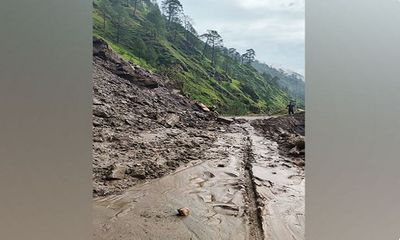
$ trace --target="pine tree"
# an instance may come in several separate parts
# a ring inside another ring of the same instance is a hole
[[[208,48],[208,46],[210,46],[212,50],[212,64],[215,68],[216,64],[216,56],[217,48],[222,46],[223,40],[219,33],[215,30],[208,30],[206,34],[201,35],[201,37],[206,38],[205,47],[203,51],[203,55],[204,53],[205,55]]]
[[[169,24],[179,22],[179,16],[183,11],[183,7],[179,0],[164,0],[162,3],[162,8],[167,17]]]
[[[106,19],[109,18],[110,18],[110,14],[112,11],[111,6],[111,2],[110,4],[109,0],[100,0],[98,4],[99,9],[102,15],[103,21],[103,30],[105,33],[106,29]]]

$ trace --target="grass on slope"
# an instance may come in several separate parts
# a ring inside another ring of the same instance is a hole
[[[193,35],[187,33],[182,26],[175,26],[176,32],[167,27],[166,19],[161,16],[158,7],[147,1],[138,7],[135,17],[131,5],[125,5],[122,10],[112,5],[108,15],[113,17],[106,18],[106,28],[103,30],[103,15],[99,8],[99,0],[95,0],[93,15],[93,34],[104,39],[110,44],[111,48],[125,59],[151,71],[168,77],[176,87],[181,89],[184,94],[209,106],[216,106],[218,111],[224,114],[235,115],[241,115],[249,113],[269,113],[278,111],[285,108],[290,97],[286,92],[281,89],[269,79],[262,76],[251,66],[230,61],[228,72],[222,66],[231,58],[220,49],[217,55],[217,66],[212,66],[209,54],[203,54],[204,43]],[[122,16],[121,27],[118,31],[118,14]],[[118,32],[120,36],[118,41]]]

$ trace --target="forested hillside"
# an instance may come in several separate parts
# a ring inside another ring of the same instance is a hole
[[[299,106],[303,108],[305,101],[305,81],[303,76],[297,73],[275,68],[264,63],[262,63],[256,60],[251,65],[260,72],[265,73],[271,76],[278,84],[282,88],[289,93],[292,98],[296,100]]]
[[[252,48],[242,54],[231,48],[223,46],[223,38],[216,30],[210,30],[205,33],[198,33],[193,25],[193,20],[185,14],[182,4],[177,0],[164,0],[161,7],[153,0],[94,0],[93,21],[93,27],[94,35],[107,41],[114,51],[127,60],[160,75],[169,80],[170,84],[192,99],[199,101],[210,107],[215,106],[216,110],[224,114],[242,115],[250,113],[271,113],[283,110],[292,97],[270,74],[258,72],[251,64],[255,61],[256,53]]]

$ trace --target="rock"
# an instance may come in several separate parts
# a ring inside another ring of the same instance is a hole
[[[130,172],[128,172],[129,175],[135,178],[143,180],[146,179],[146,173],[144,169],[134,169],[130,170]]]
[[[289,140],[290,145],[293,146],[297,147],[298,150],[301,150],[305,148],[305,144],[304,137],[302,136],[294,136],[296,137],[291,137]]]
[[[305,149],[301,149],[303,150],[300,150],[300,155],[305,155]]]
[[[93,125],[94,127],[98,127],[102,125],[101,123],[95,120],[93,120]]]
[[[129,125],[134,125],[133,122],[128,119],[125,119],[125,123]]]
[[[175,161],[167,161],[165,164],[170,167],[175,168],[179,167],[179,162]]]
[[[121,63],[117,63],[116,68],[116,70],[114,72],[116,75],[120,77],[130,81],[134,81],[135,79],[134,69],[126,65],[128,64],[122,65]]]
[[[168,114],[165,118],[165,121],[168,125],[172,127],[173,126],[174,126],[180,121],[180,117],[178,115],[174,114],[170,113],[172,114]]]
[[[294,140],[294,144],[297,148],[301,150],[304,149],[305,149],[305,141],[304,137],[300,136],[296,137]]]
[[[110,118],[111,116],[111,115],[105,107],[98,107],[93,109],[93,115],[94,115],[101,118]]]
[[[293,161],[294,164],[299,167],[304,167],[305,165],[305,161],[300,159],[297,159]]]
[[[235,121],[232,119],[225,118],[221,117],[218,117],[217,120],[217,122],[229,124],[233,123]]]
[[[298,149],[296,145],[295,147],[294,147],[289,151],[289,155],[294,156],[299,156],[300,154],[299,150]]]
[[[288,132],[283,129],[279,127],[277,130],[279,134],[280,137],[285,137],[283,138],[288,137],[291,135],[288,133]]]
[[[202,111],[206,112],[210,112],[210,109],[205,105],[201,103],[197,102],[194,104],[202,110]]]
[[[176,215],[184,217],[189,216],[190,212],[191,211],[187,208],[186,207],[178,209],[177,210],[178,214]]]
[[[118,164],[116,164],[112,166],[111,175],[110,173],[109,179],[116,180],[121,180],[125,178],[125,174],[128,169],[127,166],[122,165]]]
[[[93,142],[98,142],[100,143],[104,142],[104,141],[103,137],[99,136],[95,136],[97,137],[93,137]]]
[[[93,37],[93,54],[94,56],[98,56],[104,59],[105,55],[105,52],[109,50],[107,42],[106,42],[102,39],[95,37]]]
[[[93,98],[93,105],[102,105],[103,103],[99,100],[97,98]]]

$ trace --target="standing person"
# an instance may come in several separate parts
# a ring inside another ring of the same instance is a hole
[[[287,107],[288,109],[288,113],[289,115],[293,115],[294,113],[295,104],[291,101]]]

